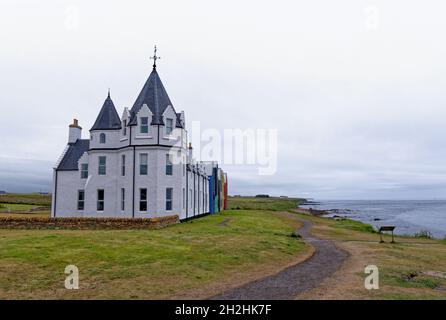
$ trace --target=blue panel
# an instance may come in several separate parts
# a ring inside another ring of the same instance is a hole
[[[209,176],[209,209],[210,213],[215,213],[214,204],[214,178],[213,176]]]

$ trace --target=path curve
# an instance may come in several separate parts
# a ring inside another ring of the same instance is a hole
[[[305,241],[313,246],[315,250],[313,256],[303,262],[299,263],[271,276],[251,282],[242,286],[228,291],[220,295],[210,298],[216,300],[276,300],[295,299],[296,296],[306,291],[315,287],[341,267],[341,265],[349,254],[335,246],[334,242],[330,240],[322,240],[312,236],[310,231],[313,225],[313,222],[293,215],[294,218],[305,223],[298,231]]]

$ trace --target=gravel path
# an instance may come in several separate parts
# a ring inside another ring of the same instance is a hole
[[[315,249],[314,256],[303,262],[290,267],[274,275],[258,280],[252,282],[219,295],[211,298],[217,300],[256,300],[254,299],[277,300],[293,299],[299,294],[315,287],[323,280],[339,269],[344,260],[347,258],[347,253],[336,247],[333,241],[317,239],[311,235],[310,231],[313,225],[311,221],[297,217],[293,215],[294,218],[305,223],[298,231],[300,235],[304,238],[305,242],[310,243]]]

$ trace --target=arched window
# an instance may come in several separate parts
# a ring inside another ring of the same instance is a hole
[[[100,143],[102,144],[106,143],[106,137],[105,133],[101,133],[100,136]]]

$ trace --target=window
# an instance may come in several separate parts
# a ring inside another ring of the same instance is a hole
[[[125,162],[126,158],[125,155],[122,155],[121,158],[121,175],[124,176],[125,176],[125,167],[126,169]]]
[[[172,161],[172,155],[168,154],[166,154],[166,175],[172,175],[173,168]]]
[[[185,188],[183,188],[182,191],[182,197],[183,209],[185,209],[185,199],[186,201],[185,196]]]
[[[99,156],[99,162],[98,171],[98,175],[106,175],[106,156]]]
[[[100,143],[102,144],[106,143],[106,137],[105,133],[101,133],[100,136]]]
[[[81,163],[81,179],[85,179],[88,178],[88,165],[87,163],[83,163],[82,165]]]
[[[140,206],[139,210],[145,212],[147,211],[147,189],[143,188],[141,189],[140,190]]]
[[[190,202],[190,206],[192,209],[192,189],[190,189],[190,197],[189,195]]]
[[[148,167],[147,163],[148,161],[148,155],[145,153],[141,153],[140,156],[140,175],[147,175]]]
[[[97,211],[104,211],[104,190],[102,189],[98,189],[97,192]]]
[[[166,121],[166,135],[170,135],[172,133],[173,129],[173,119],[169,118],[167,118]]]
[[[127,120],[123,120],[122,123],[122,135],[123,135],[125,136],[127,131],[127,127],[126,129],[127,124]]]
[[[77,206],[77,210],[84,210],[85,194],[84,190],[78,190],[78,197]]]
[[[173,188],[166,188],[166,209],[167,211],[171,211],[172,209],[172,202],[173,192]]]
[[[148,132],[148,117],[141,117],[140,120],[140,133],[147,134]]]
[[[123,188],[121,188],[121,210],[124,211],[125,209],[125,189]]]

